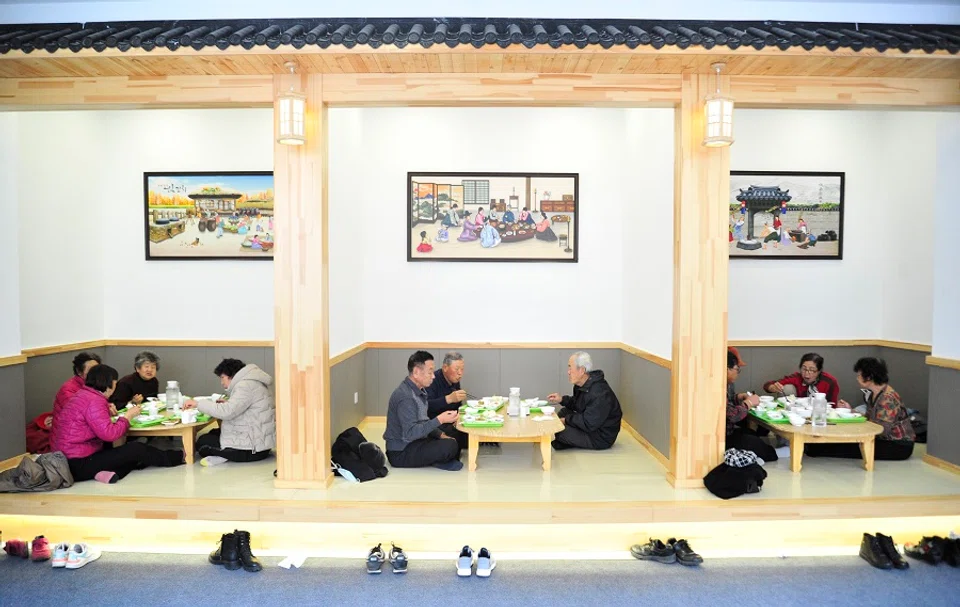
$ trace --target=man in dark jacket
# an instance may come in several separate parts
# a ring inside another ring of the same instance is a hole
[[[426,389],[428,404],[428,417],[433,418],[446,411],[458,411],[460,404],[467,399],[466,393],[461,387],[460,382],[464,374],[464,362],[463,357],[459,352],[451,351],[444,356],[441,367],[434,372],[434,381]],[[468,449],[468,435],[456,428],[454,423],[441,424],[440,431],[456,440],[462,449]]]
[[[573,447],[600,450],[609,448],[614,444],[621,426],[622,412],[618,399],[605,379],[602,370],[594,370],[591,356],[585,352],[576,352],[569,358],[567,372],[569,380],[574,386],[572,396],[561,396],[555,393],[548,396],[549,401],[562,407],[558,414],[565,426],[564,430],[557,434],[552,444],[555,449],[560,450]]]

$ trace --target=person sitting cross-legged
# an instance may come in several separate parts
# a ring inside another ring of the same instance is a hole
[[[440,431],[441,424],[454,424],[458,418],[457,410],[444,411],[431,418],[428,413],[428,397],[425,389],[434,381],[434,358],[428,351],[418,351],[410,356],[407,366],[408,375],[392,393],[388,403],[386,428],[383,437],[385,441],[387,459],[394,468],[412,468],[432,466],[453,471],[461,469],[464,465],[459,460],[461,448],[457,440]]]
[[[552,443],[554,449],[560,450],[574,447],[586,449],[603,450],[612,447],[619,433],[622,417],[622,411],[617,397],[605,379],[602,370],[594,370],[592,360],[587,352],[576,352],[568,360],[567,372],[568,378],[574,386],[572,396],[562,396],[556,393],[548,395],[548,401],[562,406],[558,414],[566,429],[558,433]]]

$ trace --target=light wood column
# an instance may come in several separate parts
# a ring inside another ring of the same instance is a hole
[[[672,362],[670,470],[667,478],[675,487],[700,487],[704,476],[721,461],[725,437],[726,333],[728,294],[728,230],[729,148],[704,148],[701,143],[704,135],[703,101],[706,94],[715,90],[716,76],[690,74],[682,76],[681,103],[676,112],[675,152],[674,271],[674,310]],[[729,78],[723,78],[721,86],[725,89],[729,86]]]
[[[277,444],[278,471],[275,485],[279,487],[314,488],[327,486],[332,477],[329,467],[330,449],[328,302],[328,282],[327,109],[323,102],[323,76],[319,74],[303,75],[274,76],[274,91],[287,90],[290,84],[307,95],[305,123],[306,144],[300,146],[274,144],[276,246],[274,256],[274,289]]]

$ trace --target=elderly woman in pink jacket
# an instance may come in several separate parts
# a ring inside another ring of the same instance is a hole
[[[127,409],[116,421],[112,421],[108,398],[114,393],[119,375],[113,367],[100,364],[88,371],[84,385],[54,416],[51,440],[51,450],[64,452],[75,481],[94,480],[106,483],[115,483],[135,469],[151,466],[171,467],[183,464],[185,460],[183,451],[163,451],[138,442],[128,443],[120,447],[104,450],[104,444],[113,442],[125,435],[130,426],[130,420],[140,414],[140,406],[136,405]]]

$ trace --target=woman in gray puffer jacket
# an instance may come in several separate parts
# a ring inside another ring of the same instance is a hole
[[[266,459],[275,445],[276,422],[274,399],[269,390],[273,379],[254,364],[246,364],[236,359],[224,359],[213,372],[220,377],[221,384],[227,393],[225,398],[216,402],[206,399],[198,401],[190,400],[184,403],[184,408],[193,408],[220,420],[220,428],[198,438],[197,449],[202,458],[201,465],[211,465],[225,461],[245,462]]]

